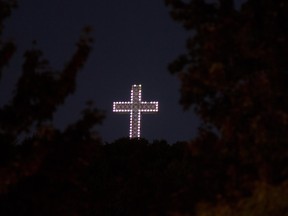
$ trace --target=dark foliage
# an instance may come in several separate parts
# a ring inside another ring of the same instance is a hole
[[[52,125],[52,118],[59,105],[63,104],[67,96],[75,91],[75,82],[76,76],[86,61],[91,50],[91,40],[88,29],[85,29],[77,45],[76,51],[68,63],[61,72],[57,72],[52,69],[40,50],[36,49],[27,50],[24,55],[24,62],[22,66],[22,73],[15,87],[14,93],[9,103],[0,107],[0,189],[1,215],[73,215],[73,202],[77,202],[77,199],[67,199],[67,204],[65,198],[74,194],[83,189],[77,185],[82,173],[89,164],[93,155],[93,148],[100,143],[100,138],[93,130],[93,125],[101,123],[104,114],[90,105],[82,112],[82,118],[61,132]],[[8,65],[16,49],[16,45],[11,41],[7,41],[2,38],[2,34],[5,20],[17,5],[14,1],[0,0],[0,75],[9,70]],[[61,196],[64,203],[58,207]]]
[[[181,103],[186,109],[193,105],[196,111],[203,119],[207,125],[212,126],[212,130],[206,127],[211,133],[217,129],[220,135],[217,143],[232,154],[238,160],[258,163],[261,174],[267,181],[276,182],[287,178],[288,169],[282,166],[287,160],[287,132],[288,128],[287,115],[287,98],[288,66],[286,57],[288,53],[288,29],[286,23],[288,16],[286,12],[288,8],[286,1],[265,0],[260,2],[251,0],[243,4],[241,10],[236,10],[233,5],[233,1],[220,1],[216,4],[208,3],[203,0],[188,1],[166,0],[167,4],[171,7],[171,14],[174,19],[182,23],[188,30],[192,30],[194,33],[187,43],[188,52],[180,57],[169,66],[170,72],[178,75],[182,83],[181,88]],[[281,166],[281,177],[273,172]]]
[[[232,180],[236,178],[227,172],[230,165],[217,154],[207,154],[196,148],[198,144],[177,143],[171,146],[164,141],[155,141],[151,144],[144,140],[137,140],[121,139],[113,143],[104,145],[84,145],[90,149],[86,149],[69,140],[66,146],[61,138],[57,136],[57,140],[61,140],[62,144],[51,140],[49,147],[50,152],[46,152],[46,156],[38,166],[37,171],[25,176],[8,188],[9,192],[2,193],[0,205],[3,215],[22,215],[23,213],[31,215],[166,215],[175,212],[182,213],[193,212],[196,203],[203,201],[215,202],[223,196],[236,197],[230,193],[230,188],[240,188],[244,194],[243,184],[239,185]],[[244,166],[239,165],[238,175],[254,178],[254,172],[249,173]],[[39,152],[35,156],[42,157]]]
[[[181,97],[180,102],[186,110],[192,106],[204,121],[203,130],[203,137],[215,133],[215,140],[207,146],[207,151],[222,152],[230,158],[225,164],[230,164],[231,174],[235,175],[235,180],[240,181],[236,185],[243,185],[253,181],[245,176],[240,175],[239,168],[241,167],[255,174],[255,180],[276,186],[287,181],[288,173],[287,165],[288,161],[287,135],[288,127],[287,97],[288,69],[287,59],[288,49],[288,30],[287,26],[288,16],[287,12],[288,6],[287,1],[281,0],[265,0],[261,1],[251,0],[244,1],[240,9],[236,9],[233,0],[206,1],[202,0],[165,0],[166,4],[170,7],[172,18],[183,25],[192,35],[187,41],[187,53],[178,57],[169,67],[170,72],[177,75],[181,81]],[[263,205],[259,205],[263,208],[262,215],[283,215],[279,212],[267,213]],[[257,213],[252,210],[242,213],[250,215],[261,215],[260,211]],[[210,215],[225,215],[218,212]],[[232,186],[231,191],[236,189]],[[232,215],[237,215],[235,211]]]

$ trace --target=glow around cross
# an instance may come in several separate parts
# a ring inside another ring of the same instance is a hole
[[[131,101],[127,102],[113,102],[113,112],[125,113],[129,112],[130,114],[130,130],[129,134],[130,138],[138,138],[140,137],[141,117],[141,113],[149,113],[158,112],[158,102],[154,101],[150,102],[146,102],[141,100],[142,96],[142,92],[141,85],[132,85],[131,94]]]

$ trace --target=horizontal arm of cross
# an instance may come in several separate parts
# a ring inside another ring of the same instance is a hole
[[[153,112],[158,112],[158,102],[142,102],[138,103],[126,102],[114,102],[113,105],[113,112],[124,112],[122,113],[129,112],[133,112],[138,111],[146,113]]]

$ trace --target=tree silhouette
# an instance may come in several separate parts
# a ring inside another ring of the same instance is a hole
[[[103,118],[103,113],[96,109],[89,103],[82,113],[82,118],[61,132],[52,125],[53,114],[69,94],[74,93],[76,86],[76,76],[86,61],[90,53],[92,40],[89,34],[90,28],[85,28],[77,44],[77,48],[71,59],[60,73],[50,68],[48,61],[44,58],[41,50],[34,48],[26,51],[24,55],[24,62],[22,66],[22,73],[15,87],[14,93],[10,102],[0,108],[0,211],[1,215],[74,215],[78,212],[85,211],[85,203],[80,200],[85,194],[85,187],[80,183],[84,172],[91,162],[94,153],[93,149],[101,143],[100,138],[93,128],[95,124],[100,124]],[[6,41],[2,36],[4,25],[4,20],[9,17],[13,9],[17,6],[16,2],[7,0],[0,0],[0,74],[7,72],[9,63],[17,46],[11,41]]]
[[[178,57],[169,67],[170,72],[177,75],[181,81],[181,97],[180,102],[186,110],[192,106],[204,121],[203,131],[196,142],[200,142],[213,134],[216,138],[210,146],[202,142],[207,148],[225,159],[229,174],[231,178],[230,184],[235,181],[235,185],[251,184],[253,179],[271,184],[277,184],[287,181],[287,151],[287,131],[288,127],[287,116],[287,96],[288,66],[286,57],[288,52],[288,29],[286,23],[288,19],[287,11],[288,5],[286,1],[280,0],[267,0],[261,1],[249,0],[244,2],[239,10],[235,8],[233,0],[224,1],[220,0],[214,2],[202,0],[183,1],[179,0],[165,0],[166,4],[170,7],[173,19],[182,24],[187,30],[193,32],[187,41],[187,53]],[[276,212],[272,215],[283,215]],[[233,186],[229,191],[236,190]]]

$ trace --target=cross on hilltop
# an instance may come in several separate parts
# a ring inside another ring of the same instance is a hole
[[[153,101],[149,102],[141,101],[142,94],[141,85],[132,85],[131,94],[131,101],[127,102],[113,102],[113,112],[126,113],[130,113],[130,128],[129,137],[132,138],[139,138],[140,136],[141,117],[141,113],[147,113],[158,112],[158,102]]]

